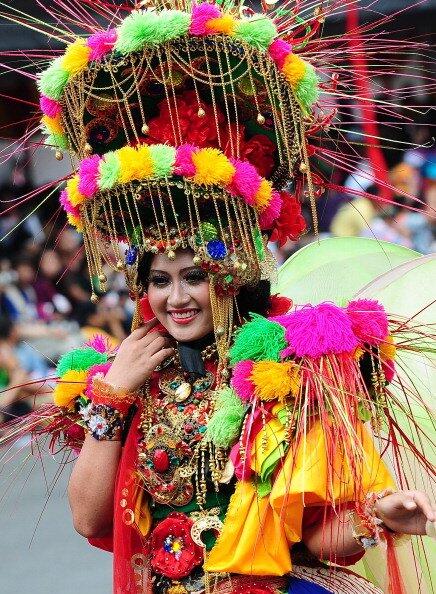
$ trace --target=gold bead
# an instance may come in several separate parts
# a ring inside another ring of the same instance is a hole
[[[169,250],[167,254],[168,258],[173,261],[176,259],[176,254],[174,250]]]
[[[93,304],[94,304],[98,303],[99,299],[98,295],[94,293],[93,292],[90,299]]]
[[[98,278],[101,283],[106,283],[107,281],[107,276],[103,273],[99,275]]]
[[[158,247],[154,245],[150,248],[150,252],[154,254],[157,254],[159,251]]]
[[[257,116],[257,120],[258,124],[262,125],[265,124],[265,117],[263,115],[259,113]]]
[[[91,145],[88,143],[86,143],[84,147],[84,152],[89,155],[93,153],[93,149]]]
[[[197,255],[193,257],[193,263],[195,266],[199,266],[201,264],[201,260],[202,261],[200,256]]]
[[[235,260],[233,264],[234,269],[239,270],[237,269],[241,269],[241,262],[240,262],[237,260]]]
[[[201,118],[205,117],[206,114],[204,109],[200,107],[198,110],[197,114],[199,118]]]
[[[55,156],[56,160],[61,161],[63,160],[63,155],[62,151],[58,150],[57,150],[55,154]]]
[[[124,269],[124,264],[122,260],[118,260],[116,263],[116,269],[120,271]]]
[[[240,268],[243,272],[244,271],[247,269],[247,263],[243,262],[240,264]]]
[[[142,134],[146,135],[146,133],[147,135],[149,131],[149,127],[145,122],[142,126],[141,130]]]
[[[228,370],[228,368],[227,370],[226,368],[222,370],[221,374],[223,378],[228,378],[230,374]]]
[[[299,170],[300,168],[300,172],[304,173],[308,171],[308,167],[306,163],[302,162],[300,165]]]
[[[218,326],[216,329],[216,335],[219,337],[223,336],[225,332],[224,328],[222,326]]]

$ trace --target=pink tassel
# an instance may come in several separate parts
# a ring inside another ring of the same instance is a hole
[[[79,177],[80,179],[78,187],[79,191],[86,197],[91,197],[98,191],[98,187],[99,164],[101,159],[98,155],[93,155],[86,158],[81,162],[79,169]]]
[[[216,5],[205,2],[201,4],[194,4],[192,11],[192,15],[191,24],[189,32],[193,35],[200,36],[204,36],[213,33],[213,30],[207,26],[207,21],[221,17],[222,15],[221,11]]]
[[[261,179],[255,167],[250,162],[231,159],[231,161],[235,168],[235,173],[231,183],[228,188],[231,194],[242,197],[248,205],[253,205],[254,203],[255,197],[260,187]]]
[[[86,396],[92,400],[92,381],[94,377],[98,374],[106,375],[109,370],[111,366],[110,362],[103,363],[97,364],[89,368],[87,378],[87,384],[85,390]]]
[[[89,37],[87,41],[87,45],[91,48],[90,59],[91,61],[96,60],[100,60],[108,53],[112,50],[116,42],[117,38],[117,33],[115,29],[108,29],[110,30],[95,33]]]
[[[388,321],[386,313],[382,305],[377,300],[359,299],[349,303],[346,311],[351,321],[353,333],[363,342],[373,345],[378,345],[385,339],[389,332],[388,327]]]
[[[237,363],[234,367],[232,373],[231,385],[239,397],[244,402],[248,402],[252,400],[254,396],[254,391],[255,387],[250,378],[253,368],[254,362],[250,360],[244,360]]]
[[[292,46],[284,40],[280,39],[275,39],[271,44],[268,50],[271,57],[274,62],[275,62],[279,69],[282,69],[284,65],[285,59],[292,51]]]
[[[80,217],[80,211],[78,207],[73,206],[69,200],[66,190],[63,190],[60,195],[59,199],[62,206],[65,211],[70,214],[77,217]]]
[[[62,108],[59,102],[52,99],[44,95],[40,95],[40,107],[42,112],[47,116],[53,118],[57,117],[61,112]]]
[[[193,145],[189,144],[183,144],[178,147],[176,151],[175,170],[175,174],[188,177],[191,177],[195,175],[196,171],[195,164],[194,166],[192,159],[192,155],[199,149]]]
[[[306,305],[301,309],[287,315],[273,318],[273,320],[283,325],[286,329],[285,337],[290,345],[280,353],[283,358],[294,354],[298,357],[306,357],[317,358],[329,354],[349,353],[353,352],[359,343],[351,328],[351,322],[343,309],[331,303],[322,303],[316,306]]]
[[[111,351],[108,340],[106,337],[100,334],[96,334],[90,339],[84,345],[90,347],[96,351],[103,354]]]
[[[282,206],[282,200],[279,192],[273,191],[272,195],[271,200],[267,207],[259,216],[259,225],[262,230],[270,229],[278,218],[280,214]]]

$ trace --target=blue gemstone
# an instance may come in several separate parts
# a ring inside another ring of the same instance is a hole
[[[138,248],[136,246],[132,246],[132,247],[127,249],[125,253],[125,261],[127,265],[132,265],[135,263],[137,256],[138,252]]]
[[[222,240],[214,239],[207,243],[206,248],[209,255],[212,259],[216,260],[220,260],[224,259],[227,254],[227,250],[226,246]]]

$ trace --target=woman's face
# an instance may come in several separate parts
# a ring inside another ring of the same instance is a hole
[[[152,260],[148,283],[148,296],[150,305],[158,320],[176,341],[187,342],[201,338],[213,330],[213,322],[209,292],[209,278],[207,273],[193,263],[193,254],[191,250],[177,250],[175,260],[171,261],[165,254],[158,254]]]

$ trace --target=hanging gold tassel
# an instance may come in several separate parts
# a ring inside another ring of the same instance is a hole
[[[211,306],[216,344],[218,356],[218,368],[217,373],[218,383],[218,387],[227,382],[228,374],[227,366],[228,360],[228,354],[232,337],[233,327],[233,317],[234,313],[233,306],[233,296],[229,295],[221,295],[217,293],[215,283],[211,278],[209,286]]]

